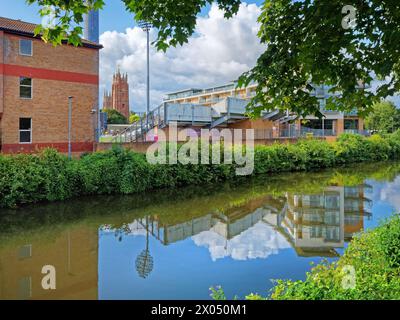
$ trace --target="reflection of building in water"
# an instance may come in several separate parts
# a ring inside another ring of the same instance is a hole
[[[280,202],[269,197],[265,198],[251,201],[241,206],[227,210],[223,213],[216,211],[203,216],[179,223],[173,225],[160,223],[157,218],[153,218],[148,221],[147,228],[153,236],[166,245],[180,241],[205,231],[213,231],[228,240],[240,234],[262,220],[264,216],[279,211],[270,205],[284,206]],[[146,229],[146,219],[142,219],[137,221]]]
[[[304,256],[314,256],[316,255],[329,257],[338,255],[334,248],[343,248],[345,241],[348,241],[356,233],[362,230],[364,226],[364,217],[371,215],[365,211],[365,203],[370,201],[364,197],[364,190],[366,186],[360,186],[358,187],[331,187],[326,189],[323,193],[317,194],[287,194],[287,206],[275,217],[273,216],[267,217],[267,221],[271,224],[276,226],[278,230],[284,234],[296,250],[299,255]]]
[[[97,273],[98,261],[98,231],[84,228],[68,230],[56,235],[50,235],[43,240],[43,235],[38,239],[26,237],[28,239],[18,240],[15,245],[0,248],[0,299],[35,299],[39,300],[56,299],[97,299],[98,285]],[[42,280],[45,275],[41,273],[42,267],[50,264],[56,268],[56,290],[44,290],[41,285]]]
[[[320,256],[331,257],[339,255],[335,249],[344,247],[345,243],[356,233],[364,229],[364,216],[371,216],[365,210],[365,204],[370,201],[364,197],[364,190],[370,186],[365,185],[354,187],[327,187],[324,192],[313,194],[287,193],[285,197],[261,197],[221,211],[216,210],[203,216],[184,221],[185,217],[174,217],[177,221],[169,224],[162,216],[155,216],[139,220],[128,227],[128,234],[145,235],[147,230],[157,239],[166,246],[191,237],[198,246],[207,246],[213,259],[222,258],[228,256],[239,259],[266,257],[280,249],[286,248],[289,243],[297,252],[301,256]]]
[[[369,205],[373,204],[371,200],[365,197],[365,192],[369,190],[370,191],[372,190],[372,186],[365,184],[358,187],[344,187],[345,199],[344,211],[345,211],[344,217],[345,223],[344,232],[344,236],[346,241],[350,241],[354,234],[361,231],[364,227],[364,220],[366,216],[369,220],[372,216],[372,213],[368,212],[365,207],[365,204]]]

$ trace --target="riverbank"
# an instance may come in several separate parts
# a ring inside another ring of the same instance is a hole
[[[363,232],[353,238],[343,256],[339,258],[337,262],[331,263],[325,262],[317,265],[308,273],[305,281],[278,280],[269,297],[265,298],[258,294],[251,294],[246,297],[247,300],[400,300],[400,216],[398,213],[375,229]],[[222,287],[211,288],[211,297],[215,300],[226,300],[227,298]]]
[[[352,240],[342,257],[335,263],[325,263],[315,266],[307,276],[305,281],[278,280],[276,285],[271,294],[271,299],[276,300],[400,300],[400,215],[397,214],[387,221],[383,223],[376,229],[361,233]],[[248,299],[263,299],[257,295],[249,295]]]
[[[154,165],[147,163],[145,155],[117,148],[111,151],[101,152],[85,155],[81,159],[69,160],[53,150],[47,150],[37,155],[0,156],[0,208],[10,208],[38,202],[64,200],[75,197],[91,195],[133,194],[155,189],[172,188],[191,185],[198,185],[210,183],[216,183],[239,178],[234,174],[239,166],[235,164],[205,165],[184,165],[180,164],[170,165]],[[354,163],[400,159],[400,132],[385,137],[375,136],[367,138],[357,135],[343,134],[336,142],[332,143],[316,140],[304,140],[292,145],[256,146],[254,154],[254,176],[272,173],[316,170]]]

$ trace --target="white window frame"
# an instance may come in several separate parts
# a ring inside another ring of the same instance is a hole
[[[33,55],[33,41],[29,39],[19,39],[19,55],[24,56],[32,57]],[[30,54],[26,54],[21,51],[22,46],[21,45],[22,41],[29,41],[31,44],[31,52]]]
[[[19,136],[19,144],[32,144],[32,118],[20,118],[19,119],[20,122],[20,119],[30,119],[30,127],[29,131],[28,129],[21,129],[19,128],[18,132]],[[28,142],[21,142],[21,132],[30,132],[30,141]],[[20,124],[18,125],[20,126]]]
[[[33,98],[33,78],[26,77],[22,76],[20,76],[19,79],[19,98],[25,100],[32,100]],[[21,86],[24,87],[31,88],[31,97],[29,98],[25,97],[21,97]],[[30,86],[26,85],[21,85],[21,78],[24,78],[31,79],[31,84]]]

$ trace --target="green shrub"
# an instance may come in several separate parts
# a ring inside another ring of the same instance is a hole
[[[46,150],[37,155],[0,156],[0,207],[10,207],[43,201],[64,200],[75,196],[86,195],[119,194],[131,194],[152,189],[220,182],[236,178],[235,171],[239,165],[233,164],[205,165],[197,164],[184,165],[179,163],[170,165],[150,164],[146,161],[145,155],[124,150],[119,147],[115,147],[110,151],[82,155],[81,159],[71,160],[53,150]],[[400,131],[384,137],[376,135],[370,138],[366,138],[359,135],[347,134],[341,135],[336,143],[329,143],[318,140],[302,140],[295,144],[275,144],[271,146],[256,146],[254,152],[254,170],[253,175],[259,175],[278,172],[308,170],[331,167],[340,164],[345,164],[366,161],[396,159],[400,158]],[[167,154],[171,146],[167,144]],[[210,161],[213,156],[210,151]]]
[[[325,141],[311,140],[305,140],[301,141],[295,146],[297,151],[305,152],[306,156],[303,166],[308,169],[324,168],[333,166],[335,163],[335,151],[332,146],[332,145]]]
[[[400,156],[400,130],[397,130],[397,131],[390,135],[389,135],[388,139],[388,143],[390,144],[392,152],[391,154],[391,158],[398,159]]]
[[[400,270],[400,217],[399,215],[394,218],[390,222],[385,224],[382,228],[382,232],[380,232],[380,241],[382,249],[389,264],[392,268],[396,268]]]
[[[79,171],[82,177],[82,186],[83,194],[89,195],[118,193],[121,173],[121,168],[119,165],[118,157],[112,150],[107,152],[102,152],[94,153],[85,157],[79,161],[80,165]]]
[[[121,165],[121,174],[119,190],[122,194],[130,194],[144,191],[148,189],[152,188],[152,173],[150,165],[147,162],[144,155],[140,154],[136,154],[131,152],[126,152],[120,155]]]
[[[368,161],[369,157],[369,152],[368,148],[367,139],[361,135],[349,134],[342,134],[338,139],[335,145],[335,147],[337,162],[342,163],[348,163]]]
[[[370,156],[370,159],[376,161],[380,161],[387,160],[392,157],[392,147],[390,144],[388,139],[386,139],[379,135],[374,135],[368,139],[367,140],[367,144],[368,152]]]

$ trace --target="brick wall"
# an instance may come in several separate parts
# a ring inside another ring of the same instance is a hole
[[[31,152],[47,146],[52,146],[63,152],[67,151],[68,133],[68,97],[73,95],[72,137],[73,151],[92,151],[95,137],[96,119],[97,115],[91,112],[98,107],[98,75],[99,53],[98,49],[93,49],[66,45],[55,47],[38,39],[33,39],[33,57],[19,55],[19,41],[22,37],[8,34],[4,34],[3,40],[0,32],[0,52],[3,45],[4,59],[0,60],[3,70],[0,74],[0,94],[1,92],[1,77],[4,77],[4,91],[0,98],[4,99],[3,116],[0,124],[2,132],[2,152]],[[19,120],[21,118],[32,118],[32,144],[19,144]],[[20,99],[19,94],[19,76],[24,76],[32,78],[32,99]]]
[[[2,31],[0,31],[0,119],[3,112],[3,106],[4,108],[3,99],[4,95],[3,88],[3,72],[4,54],[4,45],[3,47],[4,40],[4,32]]]

